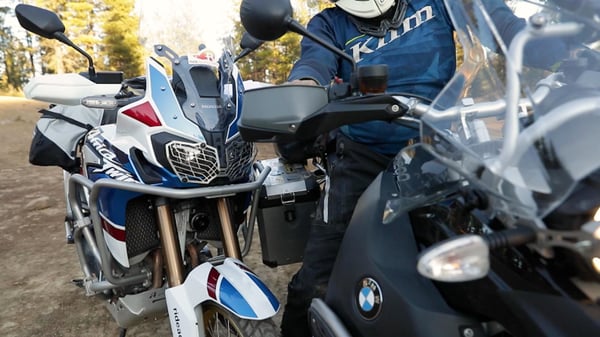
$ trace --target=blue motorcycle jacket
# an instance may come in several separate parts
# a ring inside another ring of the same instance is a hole
[[[336,7],[328,8],[315,15],[309,22],[307,29],[352,56],[357,65],[387,64],[389,77],[387,91],[398,93],[403,92],[432,99],[438,94],[454,74],[456,65],[455,46],[453,34],[454,29],[445,9],[443,0],[410,0],[402,25],[397,29],[390,29],[384,37],[379,38],[360,33],[346,12]],[[301,45],[301,57],[294,65],[287,80],[291,81],[298,79],[313,79],[321,85],[329,85],[332,79],[336,76],[348,82],[352,71],[352,64],[308,38],[303,38]],[[340,131],[353,140],[367,145],[377,152],[391,155],[396,153],[406,144],[407,140],[418,136],[418,131],[383,121],[371,121],[342,127]],[[515,34],[524,27],[525,21],[514,16],[511,10],[500,0],[487,0],[486,5],[504,40],[510,41]]]

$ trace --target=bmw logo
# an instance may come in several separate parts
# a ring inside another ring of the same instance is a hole
[[[357,289],[356,298],[356,302],[358,309],[360,313],[365,319],[370,320],[376,318],[380,311],[383,299],[380,286],[378,284],[375,280],[369,277],[366,277],[361,280],[358,285]]]

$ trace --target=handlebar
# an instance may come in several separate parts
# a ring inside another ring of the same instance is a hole
[[[248,90],[245,92],[242,116],[238,126],[243,139],[254,142],[271,142],[281,140],[307,140],[344,125],[378,120],[399,123],[412,118],[422,119],[432,122],[498,116],[503,116],[508,108],[506,99],[476,103],[463,98],[461,104],[442,109],[421,97],[404,93],[388,93],[346,97],[340,98],[331,96],[328,87],[294,84],[287,84]],[[529,98],[518,100],[521,110],[525,111],[541,101],[558,81],[555,75],[546,79]]]
[[[461,106],[456,105],[444,110],[437,109],[417,98],[409,96],[391,94],[395,99],[402,104],[407,107],[406,114],[410,116],[420,118],[427,114],[427,120],[434,121],[455,120],[463,116],[467,116],[481,118],[499,116],[505,113],[507,106],[505,99],[476,103],[467,99],[463,99]],[[555,87],[561,75],[556,73],[549,76],[538,84],[536,91],[532,94],[530,98],[524,98],[520,99],[518,104],[522,111],[530,108],[542,101],[553,87]]]

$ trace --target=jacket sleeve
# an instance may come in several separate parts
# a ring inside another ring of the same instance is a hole
[[[300,79],[313,79],[321,85],[328,85],[337,73],[338,65],[340,61],[340,57],[309,38],[304,37],[301,42],[301,53],[300,58],[294,65],[288,77],[288,81]],[[331,16],[321,12],[314,16],[309,22],[307,26],[308,30],[322,39],[340,48],[335,41],[335,36]]]
[[[522,18],[517,17],[509,7],[502,0],[490,0],[484,1],[484,5],[496,27],[504,43],[508,46],[513,37],[526,26],[526,21]]]
[[[529,42],[525,48],[523,61],[526,65],[544,69],[549,69],[555,64],[568,56],[568,47],[561,38],[541,38]],[[527,24],[525,19],[517,17],[507,5],[502,0],[489,0],[484,2],[486,8],[504,43],[508,46],[517,33],[526,27]]]

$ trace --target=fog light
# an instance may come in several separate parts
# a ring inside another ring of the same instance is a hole
[[[439,281],[448,282],[460,282],[478,279],[486,276],[489,270],[489,249],[487,243],[482,237],[475,235],[463,235],[443,241],[430,247],[423,252],[418,261],[417,268],[420,274],[428,278]]]

